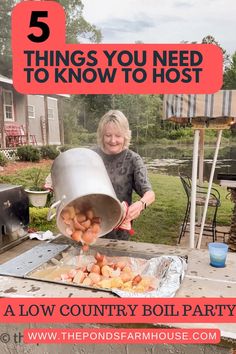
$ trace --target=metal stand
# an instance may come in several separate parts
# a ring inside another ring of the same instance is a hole
[[[229,247],[231,251],[235,251],[236,253],[236,188],[229,188],[231,193],[231,199],[234,204],[233,214],[232,214],[230,230],[230,236],[228,240]]]

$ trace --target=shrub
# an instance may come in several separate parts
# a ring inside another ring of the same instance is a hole
[[[0,152],[0,166],[5,166],[7,164],[7,160],[4,154]]]
[[[232,135],[230,129],[227,129],[223,130],[222,136],[229,139],[229,137],[230,139]]]
[[[161,129],[157,130],[156,134],[156,138],[159,139],[167,139],[168,137],[168,131],[166,130],[159,130]]]
[[[37,168],[31,168],[29,172],[30,180],[29,189],[32,190],[36,191],[40,191],[44,190],[43,186],[45,181],[44,174],[42,170],[43,169]]]
[[[42,146],[40,150],[41,154],[41,157],[45,159],[49,159],[53,160],[58,156],[60,152],[57,150],[56,146],[48,145],[44,146]]]
[[[40,160],[40,152],[36,147],[30,146],[23,146],[17,148],[17,155],[20,161],[26,161],[35,162],[39,162]]]
[[[67,145],[73,145],[74,147],[80,145],[78,146],[89,144],[95,144],[96,142],[96,136],[97,136],[95,132],[93,133],[91,133],[82,131],[80,132],[75,132],[71,138],[70,140],[65,140]]]
[[[169,139],[172,140],[176,140],[182,138],[191,138],[193,135],[193,131],[189,128],[180,128],[178,129],[169,131],[168,136]]]
[[[67,144],[62,146],[58,149],[62,152],[64,152],[71,149],[75,147],[76,146],[68,145]]]
[[[79,140],[78,140],[80,144],[95,144],[96,142],[97,134],[95,133],[81,132],[79,136]]]

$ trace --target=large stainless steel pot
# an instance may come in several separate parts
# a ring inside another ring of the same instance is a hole
[[[122,206],[120,202],[117,198],[111,182],[101,157],[95,152],[89,149],[83,148],[75,148],[62,153],[54,161],[51,171],[52,181],[56,202],[52,205],[49,212],[48,219],[50,220],[56,215],[57,226],[61,233],[66,235],[66,226],[60,216],[62,211],[66,206],[71,205],[75,206],[82,211],[91,208],[96,216],[101,218],[101,231],[99,236],[103,236],[112,230],[118,224],[122,217],[123,213]],[[56,213],[52,214],[52,210],[56,207]]]

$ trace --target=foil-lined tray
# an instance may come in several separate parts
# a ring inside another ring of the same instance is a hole
[[[113,262],[124,261],[131,267],[134,274],[139,274],[143,277],[147,276],[153,278],[154,290],[142,292],[128,291],[113,287],[114,288],[101,288],[97,286],[86,286],[82,284],[77,284],[60,279],[61,274],[68,272],[76,267],[86,267],[88,264],[96,262],[95,258],[96,250],[90,249],[89,253],[83,254],[81,250],[77,248],[71,247],[70,249],[57,256],[26,275],[27,278],[35,279],[59,283],[97,290],[112,292],[120,297],[143,297],[147,298],[152,297],[174,297],[181,284],[187,268],[187,257],[183,257],[170,255],[163,255],[154,257],[149,259],[141,258],[133,254],[132,256],[122,255],[116,256],[106,255],[106,251],[105,249],[101,251],[106,257],[108,262]]]

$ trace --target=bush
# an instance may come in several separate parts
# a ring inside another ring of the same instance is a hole
[[[157,130],[156,134],[156,138],[159,139],[167,139],[168,137],[168,131],[163,129],[162,130],[158,129],[160,130]]]
[[[40,152],[36,147],[30,146],[23,146],[17,148],[17,155],[20,161],[26,161],[35,162],[39,162],[40,160]]]
[[[96,143],[96,133],[91,133],[80,131],[82,132],[76,133],[73,136],[73,137],[69,143],[69,144],[76,145],[94,144]]]
[[[181,138],[191,138],[193,135],[193,130],[189,128],[180,128],[178,129],[169,131],[168,136],[169,139],[172,140],[177,140]]]
[[[7,160],[4,154],[0,152],[0,166],[5,166],[7,164]]]
[[[65,144],[67,145],[64,145],[59,148],[60,152],[64,152],[71,149],[75,147],[76,146],[69,145]]]
[[[41,154],[41,157],[45,159],[49,159],[53,160],[58,156],[60,152],[57,150],[56,146],[48,145],[44,146],[42,146],[40,150]]]
[[[223,131],[222,136],[229,139],[230,137],[231,139],[232,134],[230,130],[231,129],[226,129],[224,130]]]

